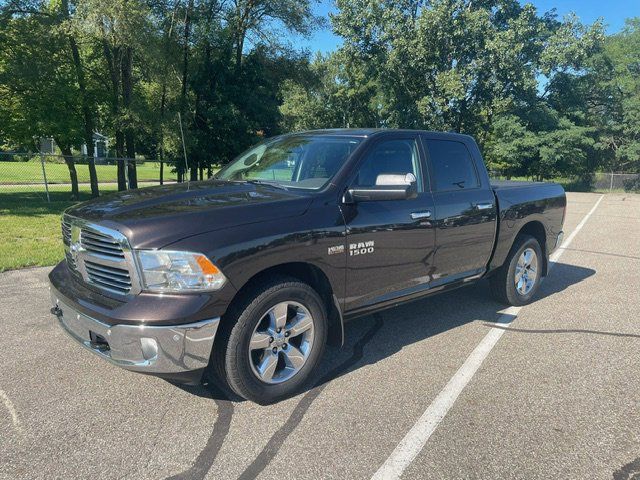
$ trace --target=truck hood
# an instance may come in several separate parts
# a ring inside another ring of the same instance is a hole
[[[174,184],[127,191],[103,196],[77,205],[67,210],[66,214],[113,228],[126,235],[133,248],[159,248],[192,235],[230,228],[247,224],[302,215],[306,211],[312,200],[310,196],[291,192],[265,185],[210,180],[201,182]]]

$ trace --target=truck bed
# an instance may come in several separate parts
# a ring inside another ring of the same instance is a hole
[[[490,180],[490,183],[497,201],[499,212],[499,220],[494,253],[489,270],[501,266],[507,256],[516,236],[524,225],[534,221],[539,227],[540,231],[546,238],[546,243],[551,249],[554,245],[562,228],[566,198],[562,186],[556,183],[542,182]]]
[[[513,188],[534,187],[538,187],[542,185],[549,185],[549,182],[520,181],[512,180],[497,180],[491,179],[490,183],[493,189],[496,190],[500,189],[501,190]]]

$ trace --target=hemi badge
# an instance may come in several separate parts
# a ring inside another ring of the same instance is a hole
[[[344,253],[345,249],[344,245],[336,245],[338,246],[334,246],[328,247],[328,255],[331,255],[340,254]]]

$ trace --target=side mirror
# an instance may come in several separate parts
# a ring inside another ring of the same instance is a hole
[[[353,203],[371,201],[405,200],[417,197],[417,180],[413,173],[405,174],[382,174],[377,176],[375,186],[367,187],[354,187],[347,190],[344,199],[345,203]]]

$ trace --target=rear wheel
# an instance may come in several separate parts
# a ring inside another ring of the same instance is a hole
[[[516,240],[504,264],[490,280],[492,294],[499,302],[515,306],[521,306],[530,303],[539,287],[541,278],[544,259],[541,246],[536,238],[528,235],[519,235]]]
[[[247,293],[244,297],[225,317],[218,346],[214,351],[212,361],[218,377],[227,383],[234,392],[244,398],[260,403],[270,403],[295,394],[310,378],[322,355],[327,336],[327,319],[325,307],[319,295],[308,285],[292,278],[280,277],[259,285]]]

